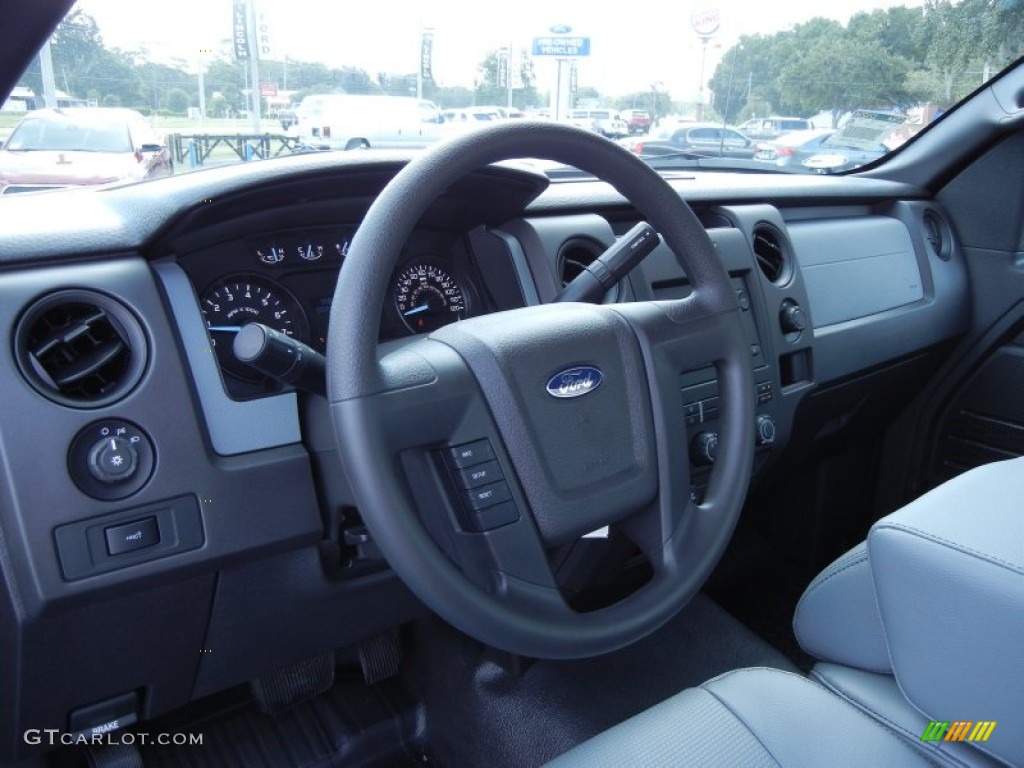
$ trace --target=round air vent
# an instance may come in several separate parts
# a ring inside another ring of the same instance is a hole
[[[15,333],[15,349],[19,366],[27,381],[41,394],[53,401],[73,407],[94,408],[109,404],[123,396],[137,383],[145,367],[146,355],[145,336],[136,318],[120,303],[104,295],[85,290],[66,290],[46,296],[29,307],[21,318]]]
[[[765,222],[761,222],[754,227],[752,235],[752,247],[758,267],[764,276],[772,283],[779,285],[786,283],[790,277],[791,251],[788,240],[778,228]]]
[[[934,254],[943,260],[949,260],[952,252],[952,240],[950,230],[948,225],[942,216],[932,209],[926,209],[922,217],[924,237]]]
[[[563,243],[557,255],[557,266],[560,283],[562,287],[566,286],[599,257],[607,249],[595,240],[578,236]],[[616,302],[620,297],[621,283],[608,290],[604,302]]]

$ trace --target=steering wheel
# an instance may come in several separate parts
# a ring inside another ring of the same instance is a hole
[[[512,121],[464,134],[434,146],[405,166],[374,201],[353,239],[335,289],[327,348],[328,393],[340,456],[365,523],[391,567],[426,605],[460,630],[494,647],[537,658],[579,658],[611,651],[648,635],[679,611],[704,583],[728,542],[746,496],[753,456],[754,392],[750,354],[734,289],[708,235],[688,205],[657,173],[622,147],[575,127],[546,122]],[[572,165],[610,183],[643,214],[676,254],[694,290],[686,299],[609,305],[565,303],[524,308],[460,321],[388,352],[377,344],[380,312],[404,243],[429,204],[462,176],[493,162],[524,157],[544,158]],[[615,604],[585,614],[571,609],[556,585],[545,551],[611,523],[626,534],[649,559],[653,573],[648,583]],[[721,419],[718,455],[703,504],[692,501],[680,373],[714,365],[717,372]]]

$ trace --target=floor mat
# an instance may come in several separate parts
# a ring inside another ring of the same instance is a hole
[[[148,747],[141,749],[146,768],[224,768],[228,766],[255,768],[370,768],[423,766],[425,762],[417,741],[422,734],[421,722],[408,695],[395,680],[369,687],[354,679],[340,681],[328,692],[272,717],[260,713],[250,704],[227,711],[209,712],[205,718],[174,723],[163,720],[146,728],[151,732],[203,734],[203,745],[189,746]]]
[[[585,739],[674,694],[728,670],[749,666],[769,666],[795,671],[793,664],[705,596],[698,595],[680,614],[653,635],[620,651],[590,659],[570,661],[536,661],[516,670],[515,658],[487,649],[435,619],[418,625],[411,686],[425,699],[428,756],[442,765],[516,767],[540,765]]]

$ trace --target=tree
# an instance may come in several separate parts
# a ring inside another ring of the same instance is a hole
[[[735,122],[743,111],[755,111],[763,116],[771,113],[792,114],[798,107],[784,98],[778,81],[782,70],[806,41],[796,39],[793,30],[769,36],[757,35],[741,37],[738,43],[725,53],[709,83],[713,93],[713,109],[730,122]]]
[[[174,88],[167,92],[165,103],[166,108],[172,112],[178,114],[183,114],[187,113],[190,102],[189,94],[185,90],[178,88]]]
[[[483,105],[505,105],[510,97],[507,82],[502,82],[502,72],[507,77],[512,77],[515,85],[515,78],[506,65],[507,49],[497,49],[489,52],[478,66],[478,74],[475,91],[475,103]],[[536,103],[537,97],[534,85],[535,81],[531,59],[523,49],[518,54],[519,68],[518,75],[523,87],[512,88],[512,106],[523,109]]]
[[[879,44],[842,36],[822,39],[813,45],[801,56],[785,67],[779,77],[783,96],[799,106],[806,115],[825,110],[831,111],[833,127],[843,114],[857,108],[866,107],[905,107],[909,101],[905,83],[911,67],[908,61],[887,51]]]

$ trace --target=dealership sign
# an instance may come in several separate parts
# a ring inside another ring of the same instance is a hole
[[[562,58],[583,57],[590,55],[590,38],[577,36],[548,36],[546,37],[538,37],[533,39],[532,52],[533,56],[554,56]]]
[[[250,57],[248,34],[248,10],[246,0],[236,0],[233,4],[233,28],[232,37],[235,57],[237,61],[248,61]]]

